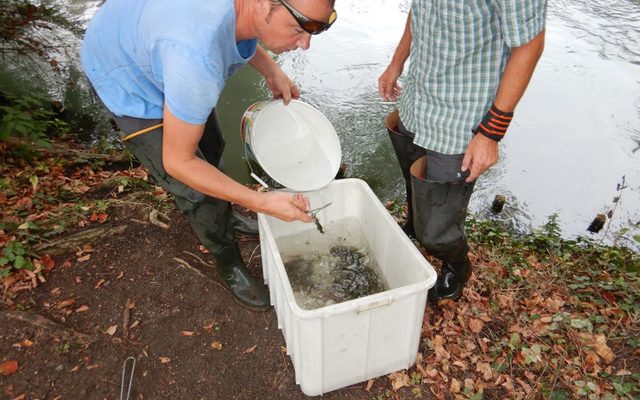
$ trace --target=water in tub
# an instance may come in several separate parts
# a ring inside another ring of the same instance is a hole
[[[314,228],[294,235],[278,238],[277,243],[297,304],[304,309],[310,310],[374,294],[388,289],[374,257],[366,241],[360,224],[356,218],[345,218],[326,224],[324,235]]]

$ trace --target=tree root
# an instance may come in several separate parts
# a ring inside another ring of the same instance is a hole
[[[86,334],[78,332],[72,329],[67,328],[62,325],[47,318],[41,315],[22,311],[5,311],[0,314],[1,317],[28,323],[37,327],[51,332],[54,334],[60,334],[65,340],[77,342],[84,345],[90,344],[96,340],[96,338]]]
[[[95,228],[85,229],[70,235],[64,235],[57,239],[37,245],[35,249],[38,253],[44,254],[45,253],[52,256],[65,254],[70,252],[74,252],[76,248],[88,243],[93,243],[106,236],[113,236],[123,233],[126,229],[126,225],[123,225],[110,228]]]

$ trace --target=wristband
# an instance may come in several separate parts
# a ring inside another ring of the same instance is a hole
[[[474,135],[479,133],[497,142],[499,142],[504,136],[511,121],[513,116],[513,112],[504,112],[499,109],[493,104],[477,128],[473,130]]]

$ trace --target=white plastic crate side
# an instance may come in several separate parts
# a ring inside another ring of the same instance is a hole
[[[328,391],[362,381],[366,379],[366,364],[369,356],[367,352],[369,347],[370,316],[366,313],[359,314],[354,311],[334,315],[324,320],[321,333],[323,350],[321,359],[322,361],[323,393]]]
[[[396,300],[389,308],[379,310],[372,315],[370,360],[367,372],[367,379],[407,368],[412,365],[415,360],[418,348],[426,299],[421,291],[411,296]]]
[[[326,345],[323,338],[325,318],[319,318],[314,320],[309,319],[305,320],[298,320],[295,340],[296,342],[296,354],[291,356],[299,360],[298,366],[295,370],[296,380],[305,394],[312,396],[323,394],[325,385],[325,376],[324,372],[325,366],[322,355],[326,350]]]

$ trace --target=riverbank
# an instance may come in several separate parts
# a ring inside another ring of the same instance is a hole
[[[27,143],[28,158],[19,142],[0,142],[2,225],[0,229],[0,283],[3,293],[0,309],[0,371],[3,395],[9,399],[116,398],[120,392],[123,361],[132,356],[136,359],[132,398],[174,399],[237,398],[303,399],[273,310],[257,314],[237,306],[215,275],[215,260],[200,247],[186,220],[174,209],[170,195],[152,183],[145,171],[119,152],[98,147],[89,149],[69,139],[57,139],[49,150]],[[474,272],[463,299],[427,307],[416,365],[409,369],[324,395],[328,399],[428,399],[463,398],[480,399],[569,398],[619,399],[640,397],[640,257],[624,248],[601,246],[594,242],[562,240],[553,218],[543,228],[528,235],[516,235],[495,221],[470,221],[468,228]],[[254,274],[262,275],[257,239],[240,236],[244,256]],[[402,206],[389,202],[387,208],[401,220]]]

